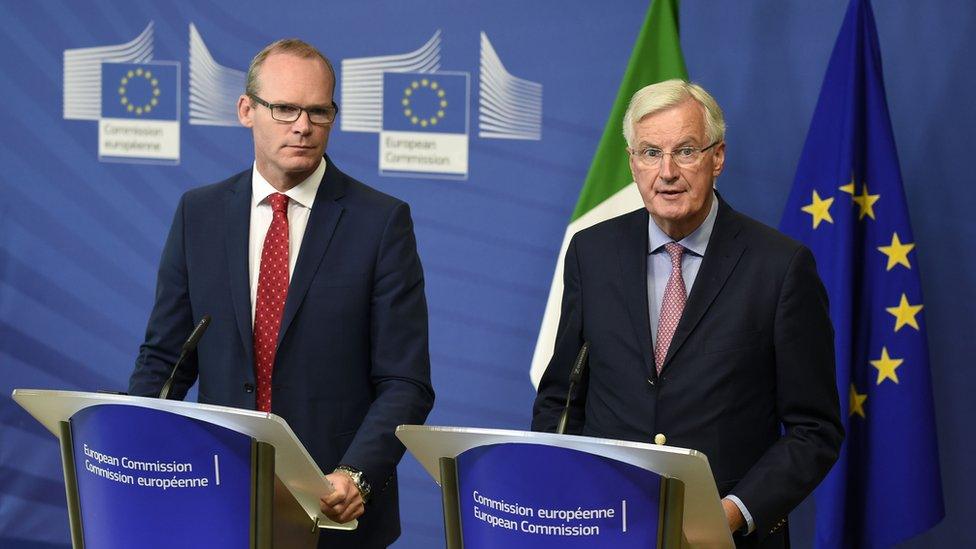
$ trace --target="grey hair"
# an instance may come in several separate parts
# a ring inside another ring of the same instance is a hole
[[[723,112],[713,97],[699,85],[679,79],[672,79],[646,86],[635,93],[631,99],[623,120],[623,135],[629,147],[633,148],[634,142],[635,124],[648,115],[654,114],[675,106],[689,99],[695,100],[703,109],[706,135],[709,143],[724,139],[726,128]]]
[[[291,38],[278,40],[263,48],[252,60],[247,72],[245,94],[250,95],[255,95],[259,92],[258,85],[258,78],[260,69],[267,57],[273,54],[286,54],[304,58],[318,58],[324,62],[332,76],[333,83],[337,82],[332,62],[315,47],[299,39]]]

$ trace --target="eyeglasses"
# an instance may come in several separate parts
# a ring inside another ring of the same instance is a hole
[[[306,112],[311,123],[319,125],[329,125],[334,121],[338,113],[339,109],[338,105],[333,101],[331,107],[319,108],[304,108],[296,105],[286,104],[272,104],[253,94],[248,94],[254,101],[263,106],[269,108],[273,119],[282,122],[294,122],[300,118],[302,111]]]
[[[665,156],[670,156],[678,165],[685,166],[690,166],[696,164],[702,157],[704,153],[722,141],[718,140],[703,148],[691,147],[680,147],[670,152],[665,152],[659,149],[651,147],[639,150],[631,150],[630,154],[635,157],[642,166],[650,168],[659,166]]]

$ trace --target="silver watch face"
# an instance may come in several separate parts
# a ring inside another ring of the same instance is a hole
[[[347,467],[336,468],[348,475],[356,485],[358,489],[366,495],[368,495],[370,491],[370,487],[363,482],[363,472]]]
[[[350,471],[351,477],[365,503],[368,500],[371,494],[371,489],[369,485],[363,479],[363,475],[361,471]]]

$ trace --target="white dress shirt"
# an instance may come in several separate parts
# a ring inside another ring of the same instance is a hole
[[[255,163],[252,169],[252,194],[249,239],[249,271],[252,324],[254,318],[262,252],[265,238],[273,218],[273,211],[267,199],[271,195],[278,192],[259,172]],[[289,227],[289,282],[294,271],[313,203],[326,169],[326,162],[324,157],[314,172],[306,179],[284,193],[289,199],[287,212]]]

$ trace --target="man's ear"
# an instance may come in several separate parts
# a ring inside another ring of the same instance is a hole
[[[251,128],[254,124],[253,118],[255,109],[250,99],[247,95],[243,94],[238,98],[237,110],[240,123],[245,127]]]
[[[713,166],[713,177],[717,178],[722,173],[724,166],[726,147],[725,141],[724,140],[715,146]]]

